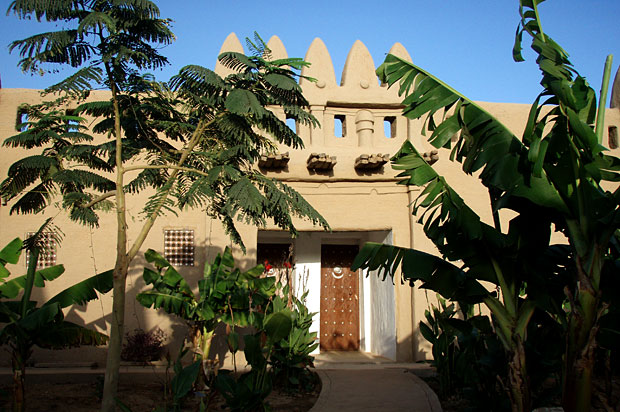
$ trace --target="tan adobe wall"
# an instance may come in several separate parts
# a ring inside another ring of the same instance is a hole
[[[357,171],[353,165],[361,154],[394,154],[405,140],[411,140],[421,153],[431,149],[421,132],[422,123],[401,117],[401,105],[396,90],[380,85],[374,72],[376,66],[363,43],[357,41],[352,47],[344,67],[341,84],[337,84],[333,65],[326,46],[317,37],[310,46],[305,57],[312,65],[301,74],[318,79],[314,82],[302,80],[301,85],[313,113],[321,123],[321,128],[299,127],[298,132],[307,146],[299,151],[281,147],[281,152],[289,152],[290,160],[283,170],[263,170],[266,175],[286,181],[303,195],[328,221],[334,232],[391,231],[393,244],[434,252],[434,247],[425,237],[421,227],[411,218],[408,206],[415,198],[419,189],[396,185],[395,172],[387,165],[374,171]],[[112,268],[114,263],[116,221],[112,213],[103,217],[99,228],[91,230],[73,223],[53,205],[41,215],[9,215],[10,204],[0,206],[0,245],[39,227],[46,217],[53,216],[65,235],[57,257],[58,263],[64,263],[68,272],[43,291],[49,297],[59,290],[87,276]],[[194,210],[160,218],[153,228],[142,250],[150,248],[163,251],[163,231],[168,228],[193,229],[196,241],[196,263],[194,267],[182,267],[180,272],[194,280],[200,276],[204,262],[210,260],[230,242],[219,223]],[[427,306],[425,293],[395,282],[396,329],[396,359],[405,361],[429,357],[429,347],[422,343],[417,328]],[[157,326],[168,332],[177,344],[184,335],[184,327],[178,320],[141,307],[134,299],[143,286],[141,273],[144,262],[140,254],[133,264],[128,280],[126,332],[138,327],[148,330]],[[491,222],[487,193],[474,177],[463,175],[458,164],[451,163],[445,150],[439,150],[439,161],[434,165],[487,222]],[[0,136],[2,140],[14,134],[18,107],[23,103],[36,103],[40,101],[39,91],[24,89],[0,89]],[[111,293],[97,301],[91,302],[86,309],[69,309],[68,319],[93,326],[102,331],[109,331]],[[517,136],[522,133],[530,106],[519,104],[479,103],[507,125]],[[105,355],[104,349],[77,349],[60,354],[38,350],[34,361],[44,362],[56,359],[74,359],[79,355],[102,363]],[[258,228],[239,225],[248,251],[245,256],[235,247],[235,257],[245,268],[255,264]],[[129,240],[134,239],[140,226],[140,208],[147,197],[147,193],[129,198]],[[317,171],[307,169],[307,160],[312,153],[324,153],[337,159],[333,170]],[[0,175],[4,177],[10,165],[26,152],[0,147]],[[620,127],[620,109],[607,109],[605,130],[612,126]],[[268,43],[275,59],[288,56],[283,45],[275,36]],[[222,51],[243,51],[241,43],[232,33],[224,42]],[[344,118],[346,133],[345,137],[335,137],[334,117]],[[383,131],[385,118],[394,118],[393,136],[388,138]],[[407,51],[397,42],[390,52],[410,60]],[[318,231],[307,222],[301,221],[296,224],[299,231]],[[26,272],[24,261],[12,268],[19,274]],[[105,98],[107,92],[93,92],[91,99]],[[218,63],[215,70],[222,76],[228,72]],[[274,108],[282,119],[285,113]],[[264,230],[276,230],[273,225]],[[6,355],[0,361],[8,362]]]

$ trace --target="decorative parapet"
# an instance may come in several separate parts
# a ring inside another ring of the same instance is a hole
[[[389,161],[389,154],[363,154],[355,159],[354,168],[358,170],[373,170],[381,168],[385,164]]]
[[[312,170],[332,170],[337,162],[336,157],[327,155],[324,153],[311,153],[307,161],[307,169]]]
[[[258,162],[259,167],[262,168],[276,170],[284,169],[287,165],[290,159],[289,152],[279,154],[273,154],[261,155],[261,156]]]

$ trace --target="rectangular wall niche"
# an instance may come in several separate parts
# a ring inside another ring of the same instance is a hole
[[[164,257],[174,266],[194,266],[194,254],[195,250],[194,239],[194,230],[188,229],[166,229],[164,232]]]
[[[37,268],[41,268],[50,267],[56,265],[57,259],[57,247],[56,234],[53,232],[45,232],[41,234],[41,238],[43,245],[43,247],[39,255],[37,264]],[[28,267],[30,260],[30,255],[28,252],[26,255],[26,268]],[[26,237],[30,237],[36,234],[36,232],[27,232]]]

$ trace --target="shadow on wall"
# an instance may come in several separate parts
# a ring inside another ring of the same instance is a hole
[[[128,274],[126,288],[125,335],[133,333],[137,328],[148,332],[160,328],[166,333],[165,345],[172,359],[176,357],[188,331],[187,325],[182,318],[161,311],[143,307],[136,299],[137,294],[148,289],[142,277],[144,266],[151,266],[144,260],[144,254],[140,253],[134,260]],[[54,350],[35,348],[31,360],[31,365],[54,364],[69,364],[105,367],[107,347],[85,347],[60,350]],[[93,301],[86,305],[69,307],[65,312],[65,320],[109,334],[111,315],[112,291]],[[193,266],[182,266],[176,267],[179,272],[187,281],[196,294],[198,282],[202,277],[205,262],[211,263],[224,249],[203,242],[195,247],[196,260]],[[210,358],[218,356],[223,364],[226,355],[230,356],[226,342],[226,332],[224,327],[217,327]],[[256,255],[256,249],[248,249],[246,255],[240,256],[235,252],[235,266],[245,270],[256,265],[255,258],[247,257]],[[38,295],[33,295],[33,299],[41,301],[51,298],[56,291],[37,288]],[[0,365],[10,367],[10,353],[2,350]],[[102,315],[93,320],[87,321],[95,312]],[[66,277],[71,276],[71,267],[67,267]],[[248,332],[240,328],[241,333]]]

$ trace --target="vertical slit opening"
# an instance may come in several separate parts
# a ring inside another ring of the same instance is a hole
[[[618,128],[615,126],[609,126],[608,131],[608,145],[610,149],[617,149],[619,145],[618,136]]]
[[[387,116],[389,117],[384,117],[384,134],[386,138],[394,138],[396,135],[396,118],[393,116]]]
[[[296,135],[297,133],[297,123],[295,119],[290,117],[287,117],[286,120],[286,124]]]
[[[335,137],[341,138],[346,137],[346,119],[345,115],[335,115],[334,118],[334,133]]]

